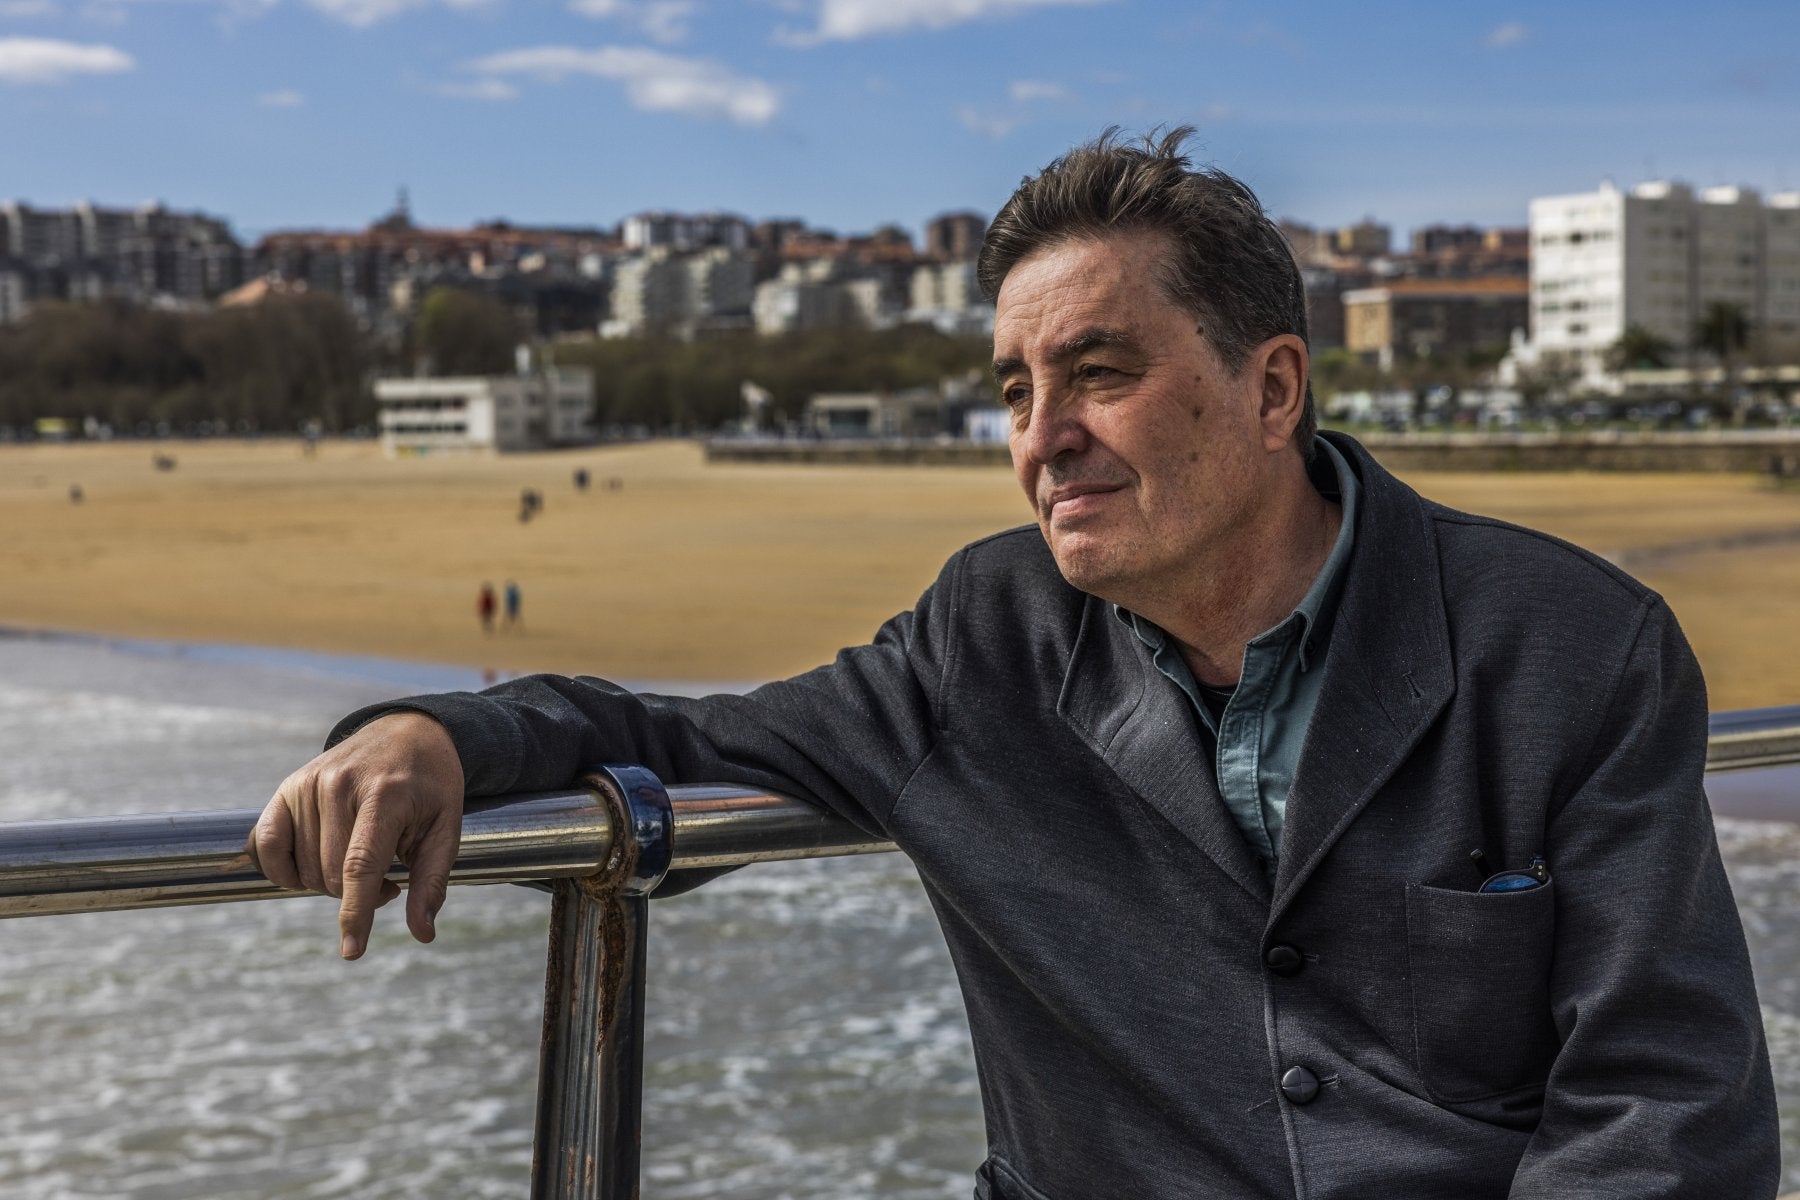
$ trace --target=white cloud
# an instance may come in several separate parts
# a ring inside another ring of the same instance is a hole
[[[97,44],[82,44],[49,39],[18,37],[0,38],[0,84],[57,84],[77,75],[110,74],[132,70],[136,64],[130,56],[112,46]]]
[[[398,15],[405,11],[419,6],[424,0],[306,0],[310,6],[330,18],[358,28],[365,28]]]
[[[689,33],[689,21],[696,7],[692,0],[569,0],[569,10],[579,15],[597,19],[620,21],[658,42],[670,44],[685,40]]]
[[[262,106],[276,108],[292,108],[302,106],[305,102],[305,96],[295,89],[280,89],[259,94],[256,102]]]
[[[958,120],[964,127],[979,135],[996,141],[1004,139],[1022,123],[1018,118],[1005,114],[986,112],[965,105],[957,111]]]
[[[1097,4],[1107,0],[818,0],[816,29],[801,32],[781,31],[777,38],[791,45],[809,45],[838,40],[846,41],[919,30],[940,30],[983,18],[1007,16],[1035,8]]]
[[[1013,80],[1008,87],[1008,93],[1013,102],[1026,103],[1037,101],[1059,101],[1071,98],[1071,93],[1063,85],[1052,82],[1031,80]]]
[[[1531,34],[1529,28],[1520,22],[1506,22],[1492,29],[1484,36],[1483,41],[1488,48],[1498,50],[1507,49],[1520,44],[1527,40]]]
[[[722,117],[744,125],[764,125],[776,115],[780,107],[779,91],[763,80],[738,75],[719,63],[686,58],[644,48],[605,46],[592,49],[553,45],[502,52],[466,64],[470,70],[487,77],[517,75],[554,83],[571,76],[597,77],[623,83],[628,101],[639,110],[677,113],[706,118]]]
[[[516,87],[498,79],[487,78],[468,82],[456,82],[443,84],[433,89],[438,95],[450,98],[489,101],[504,101],[514,99],[518,94]]]
[[[491,7],[495,0],[306,0],[308,6],[332,19],[356,28],[366,28],[411,10],[440,4],[444,7],[466,11]]]
[[[48,18],[59,15],[59,6],[52,0],[0,0],[0,19]]]

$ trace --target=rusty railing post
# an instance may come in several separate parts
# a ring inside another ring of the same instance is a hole
[[[611,852],[605,868],[591,879],[555,880],[548,949],[531,1195],[534,1200],[634,1200],[638,1196],[643,1064],[644,989],[649,895],[665,876],[672,858],[673,811],[667,791],[652,773],[638,766],[599,767],[582,781],[605,801],[612,816]]]

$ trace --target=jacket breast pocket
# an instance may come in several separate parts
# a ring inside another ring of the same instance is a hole
[[[1408,952],[1417,1062],[1425,1087],[1434,1099],[1447,1104],[1467,1103],[1543,1087],[1559,1043],[1549,1012],[1548,983],[1554,945],[1554,880],[1521,891],[1482,893],[1411,884],[1407,889]]]

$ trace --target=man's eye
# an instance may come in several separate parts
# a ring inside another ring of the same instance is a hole
[[[1115,373],[1113,368],[1100,364],[1082,364],[1077,373],[1084,381],[1093,381],[1109,377]]]
[[[1010,407],[1017,408],[1029,404],[1031,397],[1031,391],[1029,387],[1022,385],[1015,385],[1005,389],[1004,396],[1005,401]]]

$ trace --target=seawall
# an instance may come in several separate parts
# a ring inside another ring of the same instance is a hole
[[[1395,470],[1713,472],[1800,475],[1800,429],[1740,431],[1670,432],[1369,434],[1360,439],[1380,461]],[[923,439],[794,440],[712,439],[706,443],[706,460],[719,463],[852,464],[995,466],[1009,463],[1007,446]]]

